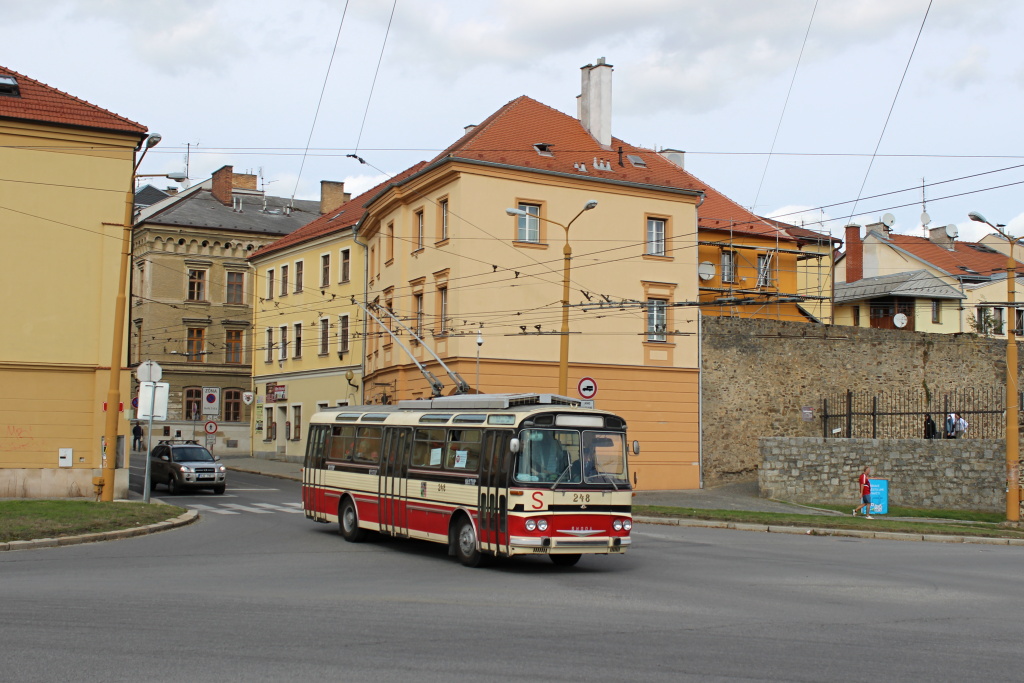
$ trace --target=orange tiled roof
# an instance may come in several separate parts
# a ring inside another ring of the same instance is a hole
[[[0,118],[7,118],[50,123],[111,131],[133,133],[141,135],[147,132],[146,127],[9,69],[0,66],[0,75],[11,76],[17,80],[20,93],[20,97],[0,96]]]
[[[437,162],[448,156],[568,174],[584,178],[618,181],[705,192],[705,201],[698,211],[699,227],[703,229],[764,236],[790,241],[795,239],[771,223],[757,216],[698,178],[669,161],[653,150],[631,145],[617,138],[612,138],[612,151],[605,150],[577,119],[523,95],[505,105],[458,140],[432,161]],[[542,156],[535,150],[534,144],[550,143],[553,156]],[[630,162],[628,155],[634,155],[645,161],[646,167],[638,167]],[[606,170],[595,169],[595,161],[605,166]]]
[[[954,242],[954,251],[950,251],[944,247],[934,243],[926,238],[900,234],[891,234],[885,241],[954,276],[968,276],[977,274],[987,276],[1006,272],[1007,256],[973,242]],[[1018,261],[1018,268],[1024,267]]]
[[[386,187],[398,183],[422,169],[427,163],[421,161],[404,171],[346,202],[342,206],[315,219],[299,229],[252,253],[248,258],[252,259],[261,257],[301,243],[351,227],[360,221],[366,212],[366,204]]]

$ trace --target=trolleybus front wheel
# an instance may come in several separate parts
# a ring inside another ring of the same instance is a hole
[[[457,558],[464,566],[471,567],[476,567],[480,565],[482,560],[482,555],[477,547],[475,530],[471,521],[464,516],[457,525],[455,533],[455,550]]]
[[[549,556],[554,565],[567,567],[576,565],[581,558],[581,554],[553,554]]]
[[[366,533],[365,529],[358,528],[358,517],[355,505],[351,498],[345,498],[341,505],[339,513],[339,530],[340,534],[346,541],[353,542],[359,542],[365,539]]]

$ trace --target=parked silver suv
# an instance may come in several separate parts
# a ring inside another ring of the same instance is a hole
[[[150,489],[155,490],[157,484],[165,484],[170,495],[175,495],[187,488],[211,488],[215,494],[224,494],[226,487],[226,467],[204,447],[193,441],[174,440],[176,441],[161,441],[151,454]]]

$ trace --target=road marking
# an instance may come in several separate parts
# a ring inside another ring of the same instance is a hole
[[[229,509],[262,514],[274,514],[270,511],[233,503],[228,503],[221,506]]]
[[[193,504],[189,506],[192,509],[198,510],[202,512],[207,512],[215,514],[229,515],[236,514],[240,514],[240,512],[228,510],[225,510],[202,504]]]
[[[237,492],[241,491],[244,492],[258,492],[279,491],[279,489],[265,488],[241,488],[231,487],[230,491]]]
[[[255,507],[265,508],[269,510],[297,514],[302,514],[301,510],[274,504],[266,503],[253,503]]]

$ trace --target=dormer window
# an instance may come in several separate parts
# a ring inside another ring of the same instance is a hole
[[[647,165],[643,158],[638,155],[632,154],[628,154],[627,158],[631,164],[635,167],[642,168],[646,168]]]
[[[534,148],[540,156],[553,157],[553,144],[549,143],[537,143],[533,145]]]
[[[20,90],[16,78],[9,75],[0,75],[0,96],[20,97]]]

